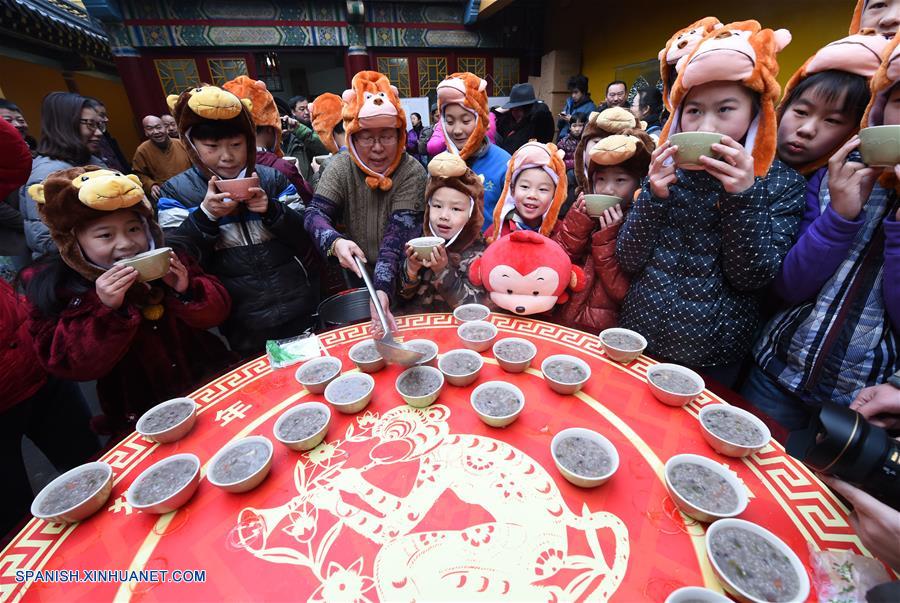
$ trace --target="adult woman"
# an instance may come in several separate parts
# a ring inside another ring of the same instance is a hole
[[[407,152],[425,165],[427,165],[427,156],[424,160],[419,152],[419,143],[424,127],[419,113],[414,112],[410,114],[410,121],[412,128],[407,132],[406,145]]]
[[[491,123],[488,110],[487,83],[473,73],[462,72],[452,74],[439,84],[437,91],[441,123],[448,150],[462,157],[475,174],[484,176],[483,230],[492,226],[494,209],[502,191],[510,154],[490,141],[487,135]]]
[[[632,102],[630,109],[632,113],[637,119],[646,123],[646,132],[657,142],[662,128],[661,118],[663,110],[662,96],[660,91],[656,88],[641,87],[637,90]]]
[[[68,168],[89,165],[106,166],[97,155],[103,134],[101,117],[89,100],[77,94],[64,92],[52,92],[45,97],[42,104],[41,125],[41,138],[27,183],[20,190],[20,209],[25,221],[26,242],[34,258],[56,250],[47,228],[42,222],[35,202],[26,192],[30,185],[42,182],[50,173]]]

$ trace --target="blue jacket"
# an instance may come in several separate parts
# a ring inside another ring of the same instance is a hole
[[[492,225],[494,209],[499,199],[503,189],[510,155],[507,151],[491,142],[478,153],[470,158],[469,165],[473,172],[484,177],[484,204],[483,208],[484,220],[483,231],[487,231]]]

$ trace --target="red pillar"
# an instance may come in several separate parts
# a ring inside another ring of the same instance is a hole
[[[151,60],[140,57],[124,56],[115,56],[115,64],[127,94],[135,119],[139,122],[145,115],[159,115],[164,112],[169,113],[164,94],[156,74],[156,70]]]
[[[368,52],[365,49],[360,52],[355,52],[352,50],[348,53],[347,58],[346,67],[348,79],[352,79],[353,76],[360,71],[365,71],[371,69]]]

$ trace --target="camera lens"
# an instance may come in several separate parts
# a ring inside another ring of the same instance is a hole
[[[870,424],[858,413],[845,407],[829,403],[822,406],[818,415],[813,417],[807,429],[793,432],[789,436],[787,444],[788,453],[819,472],[830,474],[856,485],[870,494],[895,508],[900,508],[900,444],[891,438],[884,429]]]

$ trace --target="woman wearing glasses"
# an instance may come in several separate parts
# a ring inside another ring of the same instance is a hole
[[[48,230],[41,220],[35,202],[27,193],[28,186],[41,182],[50,174],[59,170],[88,165],[105,166],[104,162],[97,156],[103,134],[101,117],[88,99],[74,93],[52,92],[45,97],[42,104],[41,123],[41,139],[37,147],[37,155],[33,162],[31,174],[25,186],[20,189],[20,208],[24,216],[26,240],[33,258],[56,251]]]

